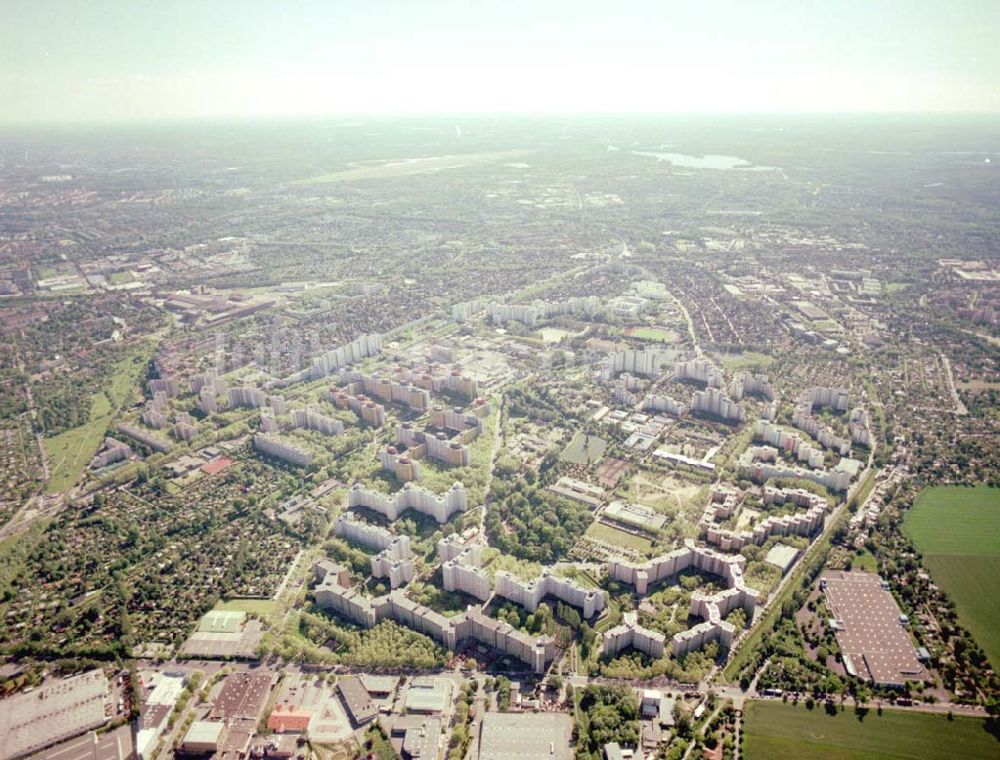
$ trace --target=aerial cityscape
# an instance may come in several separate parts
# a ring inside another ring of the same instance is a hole
[[[0,125],[0,760],[257,759],[581,760],[1000,757],[1000,124],[994,114],[382,114]]]

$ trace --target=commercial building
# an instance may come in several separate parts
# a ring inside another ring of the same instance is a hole
[[[266,671],[243,671],[232,673],[225,677],[220,693],[213,702],[210,714],[212,720],[224,721],[243,720],[258,723],[262,718],[272,689],[277,679],[277,673]]]
[[[443,713],[451,703],[452,695],[452,685],[447,679],[430,677],[414,677],[407,689],[404,701],[404,708],[407,712],[436,715]]]
[[[442,722],[439,718],[424,717],[415,725],[410,725],[404,729],[401,750],[403,757],[407,760],[436,760],[443,739]],[[389,736],[393,736],[391,730]]]
[[[551,492],[585,505],[592,510],[596,510],[603,502],[604,489],[564,475],[554,484],[547,488]]]
[[[642,505],[620,501],[612,501],[601,513],[601,519],[622,525],[629,528],[638,529],[655,535],[666,523],[666,516]]]
[[[103,725],[107,720],[105,708],[109,698],[108,681],[101,670],[92,670],[69,678],[48,681],[30,692],[23,692],[3,699],[0,703],[0,760],[9,760],[35,752]]]
[[[226,726],[223,722],[197,720],[192,722],[181,743],[181,750],[188,753],[197,754],[213,754],[222,749],[226,736]]]
[[[571,760],[573,755],[571,743],[572,733],[572,720],[569,715],[561,712],[517,713],[486,712],[483,717],[478,738],[478,756],[480,760]]]
[[[338,692],[343,702],[347,712],[353,724],[358,727],[363,726],[372,721],[378,713],[378,706],[373,700],[359,677],[351,675],[339,677],[336,684]]]
[[[828,608],[833,616],[830,622],[843,655],[844,666],[849,674],[871,681],[881,686],[903,687],[907,681],[915,682],[925,680],[928,674],[919,661],[911,638],[906,628],[907,619],[900,611],[886,583],[872,573],[827,571],[821,579],[820,585],[825,591]]]

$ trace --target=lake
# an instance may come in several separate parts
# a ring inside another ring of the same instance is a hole
[[[646,151],[632,151],[633,155],[652,157],[679,167],[705,169],[730,170],[767,171],[777,170],[777,167],[763,166],[757,166],[745,159],[737,157],[718,154],[695,155],[670,152]]]

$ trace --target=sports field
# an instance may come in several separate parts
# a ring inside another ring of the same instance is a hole
[[[198,631],[205,633],[238,633],[246,617],[246,613],[242,611],[224,610],[212,610],[205,614],[199,622]]]
[[[263,617],[276,609],[276,601],[269,599],[232,599],[230,600],[220,600],[215,606],[214,611],[220,611],[253,613]]]
[[[640,340],[668,343],[676,341],[678,337],[677,333],[672,330],[662,328],[648,327],[627,327],[624,332],[626,336]]]
[[[621,530],[607,524],[595,521],[587,529],[585,536],[609,544],[631,548],[641,552],[647,552],[653,547],[650,539]]]
[[[949,721],[945,715],[886,709],[880,717],[874,707],[861,719],[849,708],[831,715],[818,705],[813,710],[776,701],[749,701],[746,706],[744,728],[744,753],[747,760],[879,760],[951,760],[955,758],[994,758],[1000,755],[1000,744],[986,729],[984,720],[961,716]]]
[[[924,557],[923,562],[936,584],[954,600],[960,619],[984,650],[994,667],[1000,666],[1000,606],[995,602],[1000,596],[1000,489],[981,486],[975,488],[941,486],[928,488],[921,492],[904,519],[903,530]]]

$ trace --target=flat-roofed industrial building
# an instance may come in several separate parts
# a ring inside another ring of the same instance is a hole
[[[569,715],[562,713],[508,713],[486,712],[481,723],[479,739],[479,760],[569,760],[573,757],[571,745],[572,721]]]

